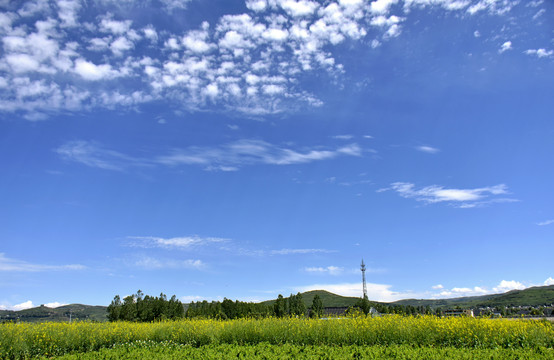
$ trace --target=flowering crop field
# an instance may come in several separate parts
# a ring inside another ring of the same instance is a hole
[[[455,359],[492,358],[485,354],[494,353],[494,359],[529,358],[554,359],[554,324],[544,321],[518,321],[497,319],[418,317],[384,316],[375,318],[365,317],[341,319],[321,320],[289,318],[243,319],[226,321],[212,320],[187,320],[147,323],[130,323],[126,322],[104,323],[78,322],[71,323],[9,324],[0,324],[0,358],[11,359],[21,359],[67,355],[66,359],[93,357],[138,359],[147,356],[163,359],[180,358],[194,358],[195,354],[212,352],[222,358],[221,352],[234,353],[234,357],[253,358],[270,350],[280,353],[267,358],[297,358],[304,355],[293,356],[294,352],[305,352],[319,358],[318,353],[322,351],[326,354],[337,352],[336,356],[327,358],[373,358],[387,358],[385,352],[392,351],[414,353],[401,358],[451,358]],[[431,355],[416,356],[416,352],[426,352]],[[481,352],[483,356],[472,356],[477,352]],[[84,354],[99,351],[103,353],[102,357],[98,353]]]

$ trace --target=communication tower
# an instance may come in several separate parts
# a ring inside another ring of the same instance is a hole
[[[361,267],[363,284],[363,298],[366,299],[368,298],[367,293],[366,281],[365,277],[365,273],[366,269],[363,259],[362,258]]]

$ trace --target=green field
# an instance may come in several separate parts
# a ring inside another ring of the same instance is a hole
[[[71,323],[28,323],[0,325],[0,359],[25,359],[45,357],[50,358],[64,356],[69,359],[118,358],[139,359],[144,357],[163,359],[192,358],[210,358],[205,354],[211,354],[212,358],[238,358],[317,358],[402,358],[407,359],[426,358],[479,359],[483,358],[504,359],[554,359],[554,325],[546,321],[465,318],[442,318],[431,316],[398,316],[360,317],[325,320],[297,318],[280,318],[223,320],[186,320],[145,323],[118,322],[110,323],[77,322]]]
[[[191,359],[207,360],[214,359],[332,359],[417,359],[438,360],[497,359],[501,360],[522,359],[552,359],[554,355],[553,349],[462,349],[450,347],[444,348],[422,347],[414,347],[407,345],[375,346],[363,346],[349,345],[345,346],[313,345],[274,345],[263,343],[252,345],[241,345],[229,344],[207,345],[199,347],[169,343],[140,342],[115,346],[110,349],[104,349],[95,352],[71,354],[59,357],[56,359],[71,360],[88,360],[103,359],[107,360],[156,359],[160,360]]]

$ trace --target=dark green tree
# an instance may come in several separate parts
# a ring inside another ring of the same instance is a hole
[[[110,304],[107,309],[108,315],[108,320],[114,322],[112,321],[116,321],[120,319],[120,314],[122,305],[121,300],[119,295],[116,295]]]
[[[286,315],[286,301],[280,293],[275,303],[274,304],[274,313],[276,317],[282,317]]]
[[[311,308],[310,317],[317,318],[321,317],[323,314],[323,304],[321,299],[318,294],[316,294],[313,299]]]

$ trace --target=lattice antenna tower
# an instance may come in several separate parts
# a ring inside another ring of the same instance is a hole
[[[368,298],[367,294],[367,290],[365,274],[366,268],[363,260],[362,258],[361,267],[363,284],[363,298],[366,299]]]

